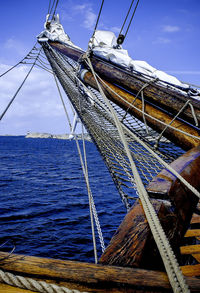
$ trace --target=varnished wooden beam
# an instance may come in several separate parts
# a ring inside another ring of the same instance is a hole
[[[10,271],[20,275],[25,275],[29,277],[40,279],[46,279],[50,282],[55,282],[61,285],[65,285],[69,287],[71,282],[75,288],[77,283],[77,288],[83,288],[89,290],[89,292],[158,292],[162,292],[162,288],[170,290],[170,286],[167,275],[163,272],[129,268],[124,268],[113,266],[107,266],[71,261],[60,260],[13,254],[9,256],[9,253],[0,252],[0,258],[4,259],[0,265],[1,269]],[[193,278],[187,278],[187,282],[190,287],[192,292],[197,292],[200,287],[200,280]]]
[[[150,101],[162,107],[169,111],[174,115],[178,113],[179,111],[184,105],[189,98],[194,109],[197,119],[200,125],[200,106],[199,101],[194,99],[190,99],[187,95],[184,95],[170,87],[162,87],[159,83],[154,82],[145,87],[144,92],[145,97]],[[108,81],[113,82],[117,85],[122,86],[131,91],[136,95],[147,82],[145,78],[138,74],[134,74],[134,72],[120,68],[120,67],[105,61],[92,55],[91,60],[94,68],[97,73],[103,78]],[[63,45],[56,42],[50,42],[51,46],[60,52],[66,55],[76,61],[82,56],[85,52],[78,49]],[[180,117],[193,124],[194,124],[194,119],[193,114],[189,106],[181,113]]]
[[[141,111],[143,107],[142,102],[138,97],[135,101],[135,97],[129,93],[126,92],[122,89],[117,87],[117,86],[105,81],[103,82],[99,81],[107,97],[116,103],[121,107],[125,109],[129,109],[129,113],[130,113],[144,123],[144,117]],[[167,128],[163,134],[165,137],[172,141],[177,145],[181,147],[186,150],[188,150],[196,146],[200,143],[200,139],[192,138],[187,135],[187,133],[200,138],[200,136],[197,130],[181,121],[176,120],[170,125],[175,128],[186,133],[185,134],[170,128],[171,127]],[[168,125],[169,125],[173,118],[164,112],[158,109],[147,103],[145,103],[145,113],[150,116],[145,116],[146,123],[152,128],[160,133],[165,127],[162,123],[157,122],[160,121]],[[98,87],[94,78],[92,74],[89,71],[84,73],[83,79],[86,83],[98,90]]]

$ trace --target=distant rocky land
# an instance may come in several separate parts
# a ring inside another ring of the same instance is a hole
[[[39,132],[31,133],[29,131],[25,137],[28,138],[46,138],[59,139],[72,140],[76,138],[73,135],[69,134],[58,134],[58,135],[46,133],[37,133]],[[90,141],[91,141],[91,137],[87,134],[84,134],[84,139]],[[76,136],[78,140],[82,140],[82,134],[76,134]]]

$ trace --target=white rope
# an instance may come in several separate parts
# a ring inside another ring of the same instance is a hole
[[[70,289],[66,287],[55,285],[56,284],[47,283],[44,281],[37,281],[31,278],[26,278],[21,276],[15,275],[11,273],[0,270],[0,282],[6,283],[6,284],[24,289],[26,289],[37,292],[46,293],[82,293],[78,290]],[[88,293],[86,292],[81,292],[84,293]]]
[[[193,105],[190,103],[189,102],[189,106],[190,106],[193,117],[196,127],[197,126],[199,125],[196,115]]]
[[[174,254],[173,253],[167,238],[164,232],[157,216],[153,207],[151,203],[147,192],[138,173],[137,168],[132,158],[125,136],[123,132],[122,126],[114,110],[109,101],[105,95],[98,81],[95,73],[93,67],[89,58],[87,58],[89,65],[98,86],[100,92],[103,98],[113,116],[114,120],[128,157],[131,167],[134,178],[137,186],[140,199],[153,235],[162,258],[169,278],[171,284],[174,292],[190,292],[180,269]]]

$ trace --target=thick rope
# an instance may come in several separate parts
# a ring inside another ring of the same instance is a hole
[[[11,273],[0,270],[0,282],[6,283],[6,284],[24,289],[26,289],[37,292],[46,293],[82,293],[78,290],[76,290],[70,289],[66,287],[55,285],[56,284],[47,283],[44,281],[38,281],[31,278],[26,278],[21,276],[15,275]],[[84,293],[88,293],[86,292],[81,292]]]
[[[134,178],[136,183],[140,199],[146,216],[153,235],[156,243],[159,250],[165,266],[170,282],[174,292],[190,292],[183,276],[171,247],[158,218],[153,207],[151,203],[147,192],[138,173],[137,168],[133,160],[120,122],[114,110],[109,101],[105,95],[101,86],[98,81],[91,62],[87,56],[87,60],[89,64],[90,68],[98,86],[99,90],[105,101],[109,109],[112,114],[116,124],[118,130],[129,160]]]

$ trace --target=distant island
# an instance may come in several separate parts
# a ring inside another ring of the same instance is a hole
[[[24,137],[29,138],[45,138],[58,139],[73,140],[75,139],[74,135],[70,134],[58,134],[58,135],[46,133],[42,133],[34,132],[35,133],[28,132],[26,136]],[[91,141],[91,136],[90,138],[89,134],[84,134],[84,139],[90,141]],[[78,140],[82,140],[82,134],[76,134],[76,136]]]

